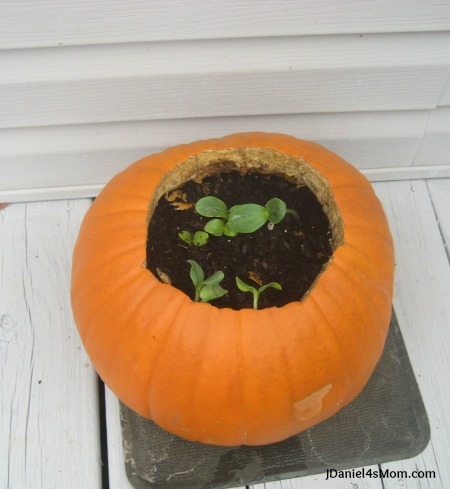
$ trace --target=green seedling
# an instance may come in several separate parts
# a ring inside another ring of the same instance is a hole
[[[221,200],[215,197],[211,196],[201,198],[195,205],[195,210],[201,215],[205,217],[212,217],[228,219],[228,213],[226,204]]]
[[[194,235],[187,231],[183,231],[178,234],[178,235],[180,239],[181,239],[190,246],[194,245],[195,246],[202,246],[206,244],[209,238],[209,236],[207,232],[202,231],[198,231],[194,233]]]
[[[215,272],[211,277],[205,279],[203,269],[198,263],[193,260],[186,260],[191,265],[190,276],[195,288],[195,295],[194,302],[202,302],[206,303],[214,299],[219,298],[226,294],[227,290],[223,289],[220,284],[224,277],[224,273],[220,271]]]
[[[224,221],[220,219],[212,219],[206,224],[204,228],[206,232],[215,236],[220,236],[225,235],[231,237],[235,237],[238,233],[231,230],[227,221]]]
[[[225,222],[221,219],[216,218],[207,222],[204,228],[206,232],[215,236],[222,236],[224,233]]]
[[[264,225],[268,221],[272,226],[279,223],[286,216],[286,205],[281,199],[273,198],[268,201],[265,206],[263,206],[256,204],[246,204],[233,206],[229,212],[228,224],[232,230],[238,233],[252,233]]]
[[[257,310],[258,306],[259,298],[262,292],[269,288],[274,288],[277,290],[282,290],[282,286],[276,282],[272,282],[268,284],[262,286],[257,289],[249,285],[244,282],[238,277],[236,277],[236,283],[239,289],[244,292],[251,292],[253,295],[253,309]]]
[[[205,226],[205,231],[216,236],[221,236],[224,234],[228,236],[235,236],[240,233],[251,233],[257,230],[268,222],[269,229],[273,229],[273,225],[280,223],[288,212],[298,219],[297,213],[293,210],[287,208],[285,203],[281,199],[275,198],[271,199],[263,206],[251,203],[233,206],[229,210],[223,201],[213,196],[209,196],[203,198],[198,201],[195,208],[198,213],[205,217],[214,217]]]

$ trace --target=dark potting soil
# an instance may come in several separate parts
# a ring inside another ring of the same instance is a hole
[[[333,242],[328,220],[314,194],[305,186],[298,186],[277,175],[256,173],[242,174],[235,170],[206,177],[201,183],[190,181],[160,198],[149,224],[149,239],[147,243],[147,261],[149,270],[163,282],[168,282],[194,299],[195,293],[193,284],[190,278],[190,265],[186,260],[194,260],[204,269],[206,279],[217,271],[223,271],[225,276],[220,285],[229,292],[223,297],[211,301],[212,305],[221,308],[226,307],[234,309],[252,308],[253,298],[251,293],[240,291],[236,284],[236,276],[255,288],[271,282],[278,282],[282,287],[281,291],[268,287],[259,298],[259,309],[275,306],[280,307],[290,302],[299,301],[308,290],[332,254]],[[210,219],[199,215],[195,210],[195,203],[201,198],[208,195],[216,196],[225,202],[229,208],[238,204],[253,203],[263,205],[273,197],[281,198],[289,208],[297,212],[299,219],[289,214],[271,230],[265,225],[251,234],[243,234],[233,237],[210,235],[206,245],[200,247],[186,244],[178,235],[182,231],[189,231],[192,235],[197,231],[201,231]]]

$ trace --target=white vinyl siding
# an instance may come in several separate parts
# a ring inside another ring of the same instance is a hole
[[[315,35],[358,33],[439,31],[449,29],[450,3],[444,0],[339,0],[227,0],[169,0],[111,0],[106,3],[101,1],[29,0],[3,0],[0,21],[0,48],[6,49],[51,46],[57,46],[202,39]]]
[[[374,180],[450,176],[449,150],[450,142],[450,2],[324,1],[245,1],[139,1],[85,2],[43,1],[3,1],[0,24],[0,201],[94,196],[113,175],[137,159],[176,144],[243,131],[282,132],[321,143],[345,158]]]

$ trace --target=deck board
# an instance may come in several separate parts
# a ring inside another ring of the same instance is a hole
[[[120,419],[119,401],[109,388],[105,387],[106,419],[107,423],[108,443],[108,456],[109,478],[110,489],[132,489],[132,486],[129,482],[125,470]]]
[[[434,209],[444,245],[447,255],[450,260],[450,179],[439,179],[434,181],[430,179],[427,183],[428,188]]]
[[[422,181],[408,182],[377,183],[376,189],[388,217],[396,248],[396,271],[394,305],[405,342],[429,418],[432,436],[430,443],[423,453],[412,459],[382,465],[392,471],[405,470],[410,477],[417,470],[434,470],[436,477],[427,479],[394,477],[383,480],[385,489],[447,488],[450,481],[450,467],[448,463],[450,456],[450,418],[448,408],[450,396],[450,354],[448,348],[450,341],[450,300],[450,270],[438,224],[426,183]]]
[[[0,373],[1,395],[0,424],[0,487],[8,489],[100,488],[102,483],[100,469],[100,445],[98,433],[99,418],[97,392],[97,376],[82,346],[72,318],[69,296],[71,255],[80,222],[90,204],[90,200],[13,204],[0,211]]]

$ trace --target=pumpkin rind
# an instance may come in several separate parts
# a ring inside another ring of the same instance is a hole
[[[169,431],[190,440],[219,445],[259,445],[280,441],[328,418],[356,397],[367,382],[382,352],[390,319],[393,288],[394,260],[393,243],[382,207],[365,177],[335,154],[314,143],[279,134],[243,133],[179,146],[138,161],[113,178],[91,206],[82,224],[73,257],[72,302],[75,320],[85,347],[100,376],[125,404]],[[178,289],[157,281],[145,267],[149,201],[163,175],[192,156],[206,151],[248,147],[269,148],[305,161],[327,179],[344,224],[344,244],[336,249],[330,262],[303,301],[259,311],[219,309],[208,304],[194,303]]]

